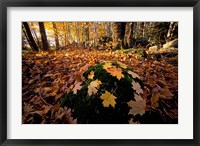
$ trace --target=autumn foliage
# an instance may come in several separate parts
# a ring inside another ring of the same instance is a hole
[[[178,24],[174,22],[38,22],[23,22],[22,26],[22,124],[123,124],[178,124],[178,43],[177,34]]]

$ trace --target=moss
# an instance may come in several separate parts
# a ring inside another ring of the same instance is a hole
[[[147,56],[147,54],[145,50],[141,48],[142,49],[137,49],[137,54],[141,57],[142,57],[146,58]]]
[[[123,124],[128,123],[132,116],[128,114],[130,109],[130,108],[127,103],[128,102],[134,99],[134,95],[136,91],[132,88],[132,83],[133,79],[134,81],[139,83],[142,89],[143,89],[143,84],[141,80],[137,78],[133,78],[129,73],[128,75],[128,70],[132,70],[129,68],[125,68],[127,69],[122,68],[117,62],[112,62],[112,66],[116,66],[117,68],[121,68],[124,77],[119,80],[114,76],[113,76],[104,69],[103,68],[104,63],[97,64],[96,66],[90,67],[87,71],[83,73],[83,78],[84,76],[85,80],[82,84],[82,86],[81,90],[78,90],[77,94],[73,94],[72,90],[67,94],[65,96],[62,100],[61,102],[62,106],[65,106],[70,108],[73,110],[72,114],[74,118],[77,118],[77,122],[80,123],[106,124],[112,123],[113,124]],[[102,103],[103,101],[100,97],[100,96],[107,91],[111,93],[116,97],[117,97],[115,101],[116,101],[115,107],[110,106],[108,107],[104,107]],[[97,93],[90,96],[88,94],[88,87],[90,83],[96,79],[100,80],[102,83],[99,88]],[[93,79],[88,79],[88,75],[89,75],[91,71],[94,71],[94,75]]]

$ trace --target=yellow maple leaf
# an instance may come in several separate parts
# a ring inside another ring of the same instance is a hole
[[[114,76],[119,80],[125,76],[122,74],[122,72],[121,68],[117,68],[116,66],[112,66],[111,68],[107,68],[106,71],[112,75],[113,76]]]
[[[102,103],[104,107],[109,107],[110,104],[114,109],[116,103],[115,99],[118,98],[114,96],[114,95],[107,91],[104,91],[106,92],[99,97],[104,101]]]
[[[136,93],[134,97],[136,101],[134,101],[132,100],[128,102],[128,106],[131,107],[130,112],[129,110],[129,114],[137,115],[138,114],[143,115],[145,113],[146,101],[142,99],[142,97],[137,95]]]
[[[139,83],[138,83],[134,81],[132,81],[132,87],[136,92],[138,94],[143,94],[143,91]]]
[[[105,69],[105,70],[112,67],[112,63],[111,62],[107,62],[103,65],[103,69]]]
[[[89,75],[88,74],[88,79],[93,79],[94,75],[94,71],[91,71]]]
[[[161,93],[155,93],[157,94],[153,94],[151,98],[151,106],[155,108],[157,108],[159,105],[158,100],[159,102],[160,94]]]
[[[134,78],[139,78],[140,79],[139,75],[129,70],[128,73],[129,74]]]
[[[81,90],[82,86],[81,87],[82,82],[77,82],[74,87],[72,91],[73,91],[74,94],[77,94],[77,91],[80,90]]]
[[[92,94],[96,94],[98,90],[96,89],[100,89],[99,88],[102,83],[100,80],[96,79],[95,81],[90,82],[90,84],[88,86],[88,95],[91,96]]]
[[[120,66],[121,67],[125,69],[127,68],[126,64],[125,64],[121,62],[117,62]]]

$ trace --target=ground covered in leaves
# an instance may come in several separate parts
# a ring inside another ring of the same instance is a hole
[[[162,119],[162,123],[176,123],[178,122],[178,56],[173,54],[167,53],[158,58],[154,57],[153,54],[148,54],[146,58],[142,58],[134,51],[127,52],[119,51],[113,52],[109,50],[86,49],[80,48],[70,47],[67,49],[48,52],[43,52],[23,51],[22,56],[22,108],[22,122],[27,124],[34,123],[50,124],[51,123],[76,123],[77,121],[71,117],[71,109],[67,107],[63,108],[59,105],[61,100],[68,92],[74,88],[76,81],[82,81],[82,73],[86,71],[91,66],[106,61],[120,61],[133,69],[138,74],[145,85],[143,97],[146,101],[147,106],[146,109],[148,114],[158,117],[157,123],[161,123],[159,120]],[[150,116],[147,123],[155,123],[155,117]]]

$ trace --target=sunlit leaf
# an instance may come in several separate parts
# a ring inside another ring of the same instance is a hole
[[[125,76],[122,74],[122,72],[121,68],[117,68],[116,66],[112,66],[111,68],[107,68],[106,71],[111,74],[111,75],[115,77],[119,80]]]
[[[96,79],[95,81],[90,82],[89,86],[88,87],[88,95],[91,96],[92,94],[96,94],[98,90],[96,89],[100,89],[99,88],[102,83],[100,80]]]
[[[94,71],[91,71],[89,75],[88,74],[88,79],[93,79],[94,75]]]
[[[106,92],[99,97],[104,101],[102,103],[104,107],[109,107],[110,104],[114,109],[116,103],[115,99],[118,98],[114,96],[114,95],[107,91],[104,91]]]

